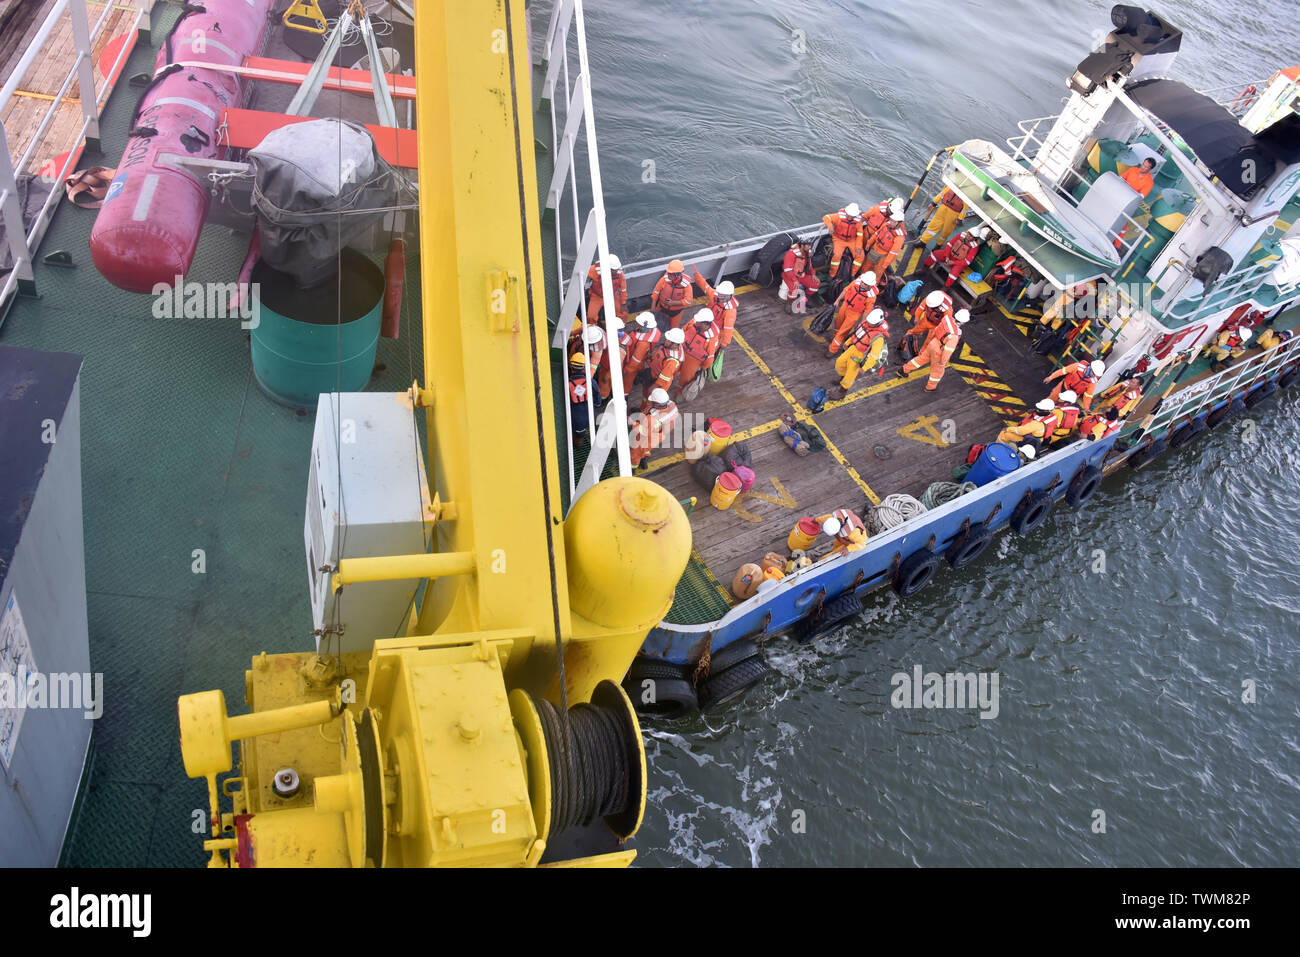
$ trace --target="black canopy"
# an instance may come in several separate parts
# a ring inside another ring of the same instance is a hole
[[[1250,196],[1273,176],[1279,153],[1286,153],[1286,136],[1281,143],[1268,131],[1258,137],[1243,127],[1229,111],[1210,98],[1168,78],[1138,81],[1125,89],[1131,98],[1177,133],[1228,189],[1243,199]]]

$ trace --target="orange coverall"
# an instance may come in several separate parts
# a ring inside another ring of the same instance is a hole
[[[929,363],[931,369],[925,391],[935,391],[946,370],[947,363],[959,344],[961,337],[960,329],[954,317],[946,314],[930,332],[924,344],[915,357],[902,367],[903,374],[908,374]]]
[[[1045,378],[1045,383],[1058,379],[1060,380],[1048,396],[1055,401],[1063,391],[1074,391],[1080,407],[1085,410],[1090,410],[1097,381],[1091,374],[1090,361],[1080,361],[1060,368]]]
[[[654,346],[659,342],[661,334],[657,327],[647,330],[642,330],[638,327],[632,326],[639,331],[634,332],[630,338],[623,369],[623,380],[625,390],[630,390],[636,376],[644,366]]]
[[[603,289],[599,274],[599,262],[595,262],[589,269],[588,278],[591,283],[587,309],[588,322],[595,322],[603,305]],[[625,277],[622,270],[611,270],[611,284],[615,298],[615,315],[621,319],[626,318],[626,306],[628,297]]]
[[[629,436],[630,461],[634,468],[640,465],[653,449],[659,447],[670,434],[678,416],[677,406],[670,401],[663,409],[652,407],[648,412],[637,418]]]
[[[734,295],[727,297],[725,300],[719,297],[715,289],[695,270],[694,277],[696,285],[703,291],[707,304],[714,314],[715,326],[719,335],[718,349],[726,348],[732,341],[739,303]]]
[[[823,220],[832,238],[833,248],[829,274],[832,279],[837,275],[843,254],[847,251],[852,255],[854,275],[861,268],[863,254],[863,220],[859,217],[849,217],[842,210],[824,216]]]
[[[866,264],[876,273],[878,281],[883,277],[903,248],[906,230],[903,223],[891,220],[886,221],[871,238],[866,253]]]
[[[668,314],[671,326],[675,328],[679,326],[681,314],[693,298],[693,287],[684,274],[678,274],[678,280],[674,280],[667,273],[656,282],[652,295],[651,306],[652,311],[662,311]]]
[[[840,350],[845,338],[861,319],[873,309],[878,293],[877,286],[865,286],[861,283],[855,281],[846,287],[841,296],[841,305],[836,315],[835,333],[828,349],[829,355],[836,355]]]
[[[653,354],[650,363],[650,369],[653,379],[644,391],[646,396],[657,387],[670,392],[674,381],[685,355],[683,347],[674,345],[663,339]]]
[[[684,344],[685,355],[678,378],[678,389],[682,389],[692,381],[701,368],[712,363],[721,342],[716,323],[705,324],[692,322],[685,330],[686,340]]]

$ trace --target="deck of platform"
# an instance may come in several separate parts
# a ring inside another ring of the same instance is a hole
[[[772,289],[740,289],[736,338],[727,350],[721,381],[708,384],[694,402],[681,402],[681,412],[723,418],[749,446],[758,480],[725,512],[709,506],[708,494],[692,478],[680,445],[655,452],[645,474],[683,499],[698,497],[691,519],[696,554],[720,584],[728,587],[741,565],[759,560],[767,551],[785,552],[785,539],[800,516],[850,507],[859,513],[892,492],[921,496],[932,482],[952,480],[952,467],[962,463],[972,442],[990,442],[1006,421],[1017,421],[1046,390],[1041,381],[1052,369],[1051,360],[1029,353],[1024,323],[1015,322],[994,306],[978,312],[965,330],[963,343],[936,393],[925,392],[925,367],[904,380],[894,374],[903,362],[896,349],[908,327],[900,309],[889,310],[891,354],[885,377],[863,376],[845,398],[829,402],[815,417],[806,408],[813,389],[837,382],[826,339],[804,332],[813,314],[790,316]],[[789,412],[822,430],[828,450],[800,457],[788,448],[779,436],[780,415]],[[928,281],[921,295],[938,286]]]

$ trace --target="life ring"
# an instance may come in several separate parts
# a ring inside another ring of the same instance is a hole
[[[912,554],[900,564],[892,583],[895,590],[901,598],[906,598],[918,592],[932,580],[940,565],[940,557],[928,548],[923,548]]]
[[[1206,432],[1208,428],[1204,419],[1196,418],[1185,422],[1171,433],[1168,442],[1169,448],[1180,448]]]
[[[1065,501],[1073,508],[1081,507],[1094,495],[1101,483],[1103,476],[1102,470],[1095,466],[1085,464],[1080,467],[1071,481],[1065,496]]]
[[[665,719],[673,719],[685,716],[698,710],[698,700],[694,687],[689,679],[686,667],[665,661],[638,657],[633,662],[623,683],[626,692],[638,712]]]
[[[1034,492],[1016,508],[1011,517],[1009,523],[1012,529],[1019,535],[1025,535],[1041,526],[1050,514],[1054,505],[1054,500],[1046,490],[1039,490]]]
[[[950,546],[945,553],[945,558],[952,569],[960,569],[974,562],[993,541],[993,532],[982,523],[969,526],[964,536]]]
[[[1141,469],[1167,450],[1168,444],[1164,437],[1159,437],[1145,444],[1126,459],[1126,464],[1135,469]]]
[[[1257,386],[1248,393],[1244,403],[1247,408],[1253,408],[1276,393],[1278,390],[1278,383],[1270,381]]]
[[[711,711],[736,698],[771,674],[772,670],[761,655],[747,658],[719,672],[711,673],[701,687],[699,697],[699,706],[701,711]]]
[[[1222,405],[1210,413],[1206,418],[1207,427],[1213,428],[1225,421],[1230,417],[1237,414],[1245,408],[1245,404],[1240,396],[1235,396],[1228,402]]]

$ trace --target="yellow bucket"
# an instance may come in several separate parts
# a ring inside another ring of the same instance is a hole
[[[821,531],[820,524],[813,518],[809,516],[801,518],[786,540],[789,552],[805,551],[815,542]]]
[[[711,505],[720,510],[725,510],[731,507],[740,490],[740,480],[733,472],[724,472],[717,479],[711,494]]]
[[[710,421],[708,433],[711,443],[709,449],[709,454],[720,455],[724,451],[731,441],[732,429],[727,422],[718,419],[714,419]]]

